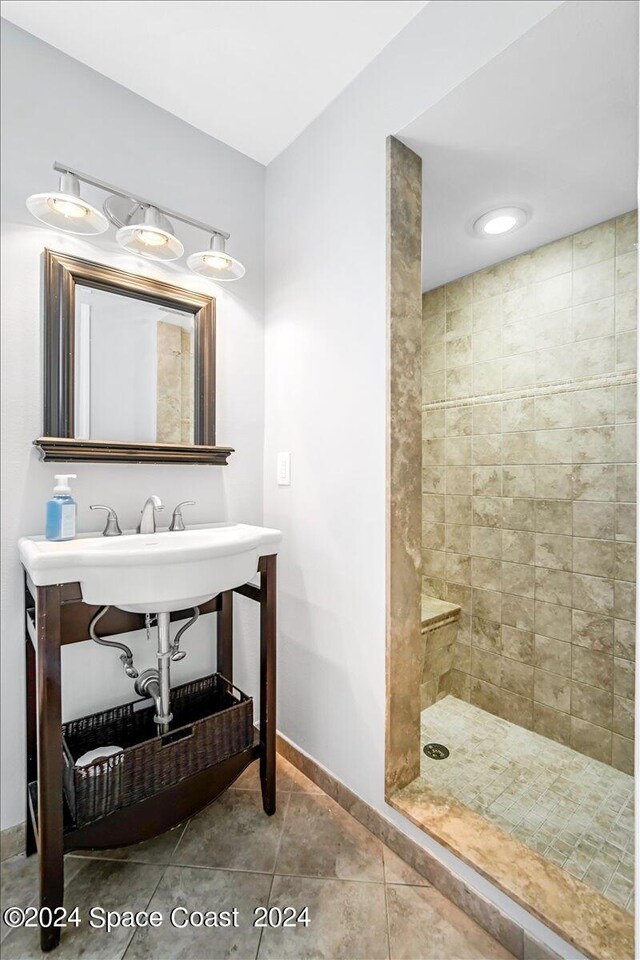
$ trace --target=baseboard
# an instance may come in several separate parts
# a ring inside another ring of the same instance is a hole
[[[25,851],[25,823],[23,822],[4,829],[0,830],[0,863]]]
[[[383,842],[430,883],[520,960],[561,960],[560,956],[537,941],[515,921],[507,916],[426,850],[408,837],[393,823],[362,800],[318,763],[278,733],[277,751],[318,786],[375,836]]]

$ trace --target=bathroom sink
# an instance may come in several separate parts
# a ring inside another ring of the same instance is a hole
[[[96,605],[112,605],[131,612],[159,613],[197,606],[225,591],[246,583],[255,575],[259,556],[277,553],[281,537],[280,531],[242,524],[221,523],[217,524],[191,526],[180,532],[161,531],[151,534],[125,534],[121,536],[105,537],[96,534],[82,535],[71,541],[53,542],[40,537],[23,538],[19,541],[20,557],[34,584],[38,586],[76,582],[80,582],[84,603]]]

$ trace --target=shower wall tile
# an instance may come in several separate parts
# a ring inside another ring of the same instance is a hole
[[[423,300],[423,591],[462,606],[451,680],[453,695],[626,771],[632,770],[635,636],[636,360],[636,265],[637,215],[635,211],[425,293]]]

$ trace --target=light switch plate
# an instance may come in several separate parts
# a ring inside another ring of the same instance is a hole
[[[279,452],[277,456],[277,485],[291,485],[291,456],[289,452]]]

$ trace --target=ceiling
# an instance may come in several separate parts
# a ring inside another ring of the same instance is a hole
[[[423,157],[423,203],[424,225],[423,286],[426,290],[637,207],[638,85],[638,5],[624,0],[569,0],[440,102],[397,135]],[[512,234],[486,239],[478,237],[469,228],[480,215],[496,207],[518,205],[531,208],[531,221]]]
[[[2,15],[22,28],[189,123],[265,165],[288,146],[425,5],[427,0],[202,0],[108,0],[2,0]]]

